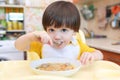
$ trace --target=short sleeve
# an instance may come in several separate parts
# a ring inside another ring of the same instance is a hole
[[[32,42],[30,45],[29,53],[30,52],[36,52],[39,56],[41,59],[41,55],[42,45],[40,42]]]

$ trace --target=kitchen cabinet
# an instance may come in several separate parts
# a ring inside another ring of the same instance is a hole
[[[10,30],[24,30],[24,6],[20,5],[0,5],[0,12],[1,10],[0,15],[0,21],[4,21],[2,20],[6,21],[4,22],[4,26],[2,23],[1,25],[5,27],[7,27],[5,28],[9,31]],[[6,22],[6,26],[5,24]]]
[[[0,5],[0,36],[1,34],[0,38],[1,40],[8,39],[15,39],[24,34],[25,34],[24,21],[25,21],[24,16],[24,6],[22,5],[14,5],[2,4],[4,5]]]
[[[25,58],[25,52],[23,51],[19,51],[15,48],[14,43],[16,41],[12,40],[3,40],[5,41],[0,41],[0,61],[13,60],[24,60]]]
[[[23,60],[25,59],[24,56],[25,53],[23,51],[19,51],[15,48],[14,44],[14,40],[20,36],[26,33],[24,25],[25,25],[25,16],[24,18],[25,9],[23,5],[6,4],[1,4],[0,7],[0,61],[13,60]]]
[[[103,53],[104,57],[104,60],[106,60],[114,62],[120,65],[120,45],[115,45],[111,44],[114,42],[118,42],[117,41],[106,38],[100,38],[102,39],[96,38],[90,38],[92,39],[87,39],[86,41],[88,45],[99,50]]]
[[[104,56],[104,60],[111,61],[116,63],[120,65],[120,54],[113,52],[108,51],[99,49],[103,54]]]

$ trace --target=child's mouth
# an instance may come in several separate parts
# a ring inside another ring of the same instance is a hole
[[[59,46],[63,44],[63,41],[61,40],[56,40],[58,41],[54,40],[53,43],[55,46]]]

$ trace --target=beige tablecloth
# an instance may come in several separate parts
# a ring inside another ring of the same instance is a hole
[[[61,77],[57,76],[55,77],[46,75],[39,75],[33,72],[29,65],[30,63],[30,61],[2,61],[4,62],[0,62],[0,80],[19,80],[19,79],[21,80],[54,80],[52,79],[57,80],[70,80],[68,79],[73,80],[120,80],[120,66],[114,63],[107,61],[98,61],[94,62],[91,64],[86,65],[81,67],[81,68],[75,75],[68,77],[64,78],[66,77]],[[45,77],[47,76],[48,76],[48,79]],[[44,77],[46,78],[44,79],[42,78]],[[27,79],[22,79],[25,78]],[[59,79],[56,79],[57,78]]]

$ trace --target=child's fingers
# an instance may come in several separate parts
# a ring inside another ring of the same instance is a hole
[[[88,54],[84,53],[81,55],[80,61],[83,65],[84,64],[86,63],[87,55]]]
[[[53,42],[51,38],[48,42],[49,45],[53,45]]]
[[[91,56],[89,55],[87,55],[84,63],[87,64],[89,64]]]
[[[81,57],[80,60],[82,64],[86,64],[91,63],[94,59],[91,53],[86,53],[88,52],[84,53]]]
[[[44,44],[48,44],[49,40],[50,39],[46,37],[42,37],[44,38],[41,38],[41,42]]]
[[[45,35],[41,37],[41,41],[43,44],[47,44],[52,45],[53,44],[52,39],[47,35]]]

